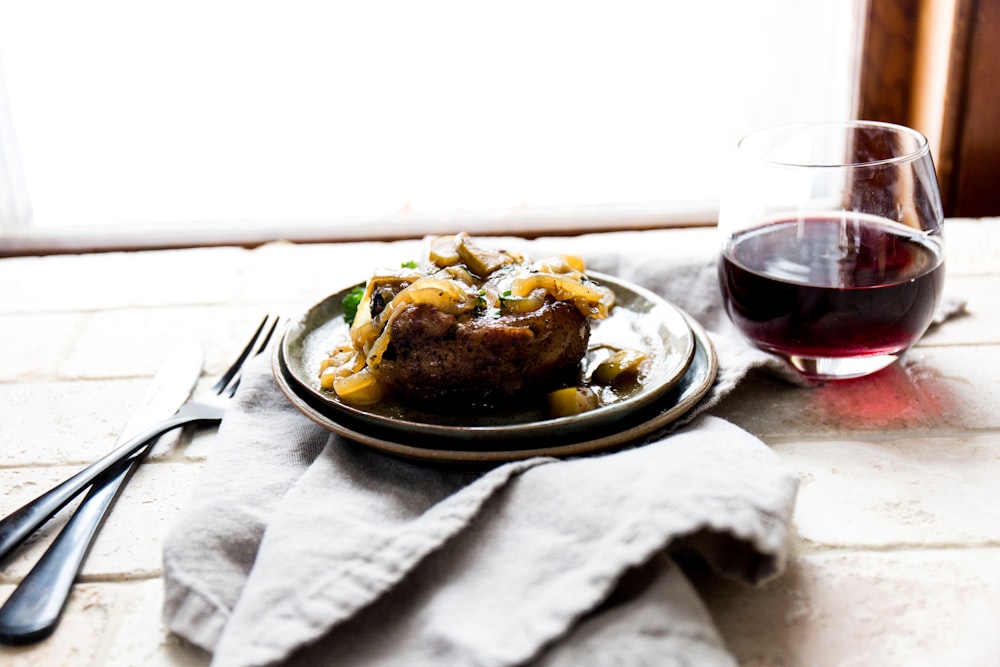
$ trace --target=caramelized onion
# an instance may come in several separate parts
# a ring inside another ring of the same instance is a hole
[[[595,409],[599,406],[599,398],[590,388],[581,386],[564,388],[550,392],[547,396],[547,413],[549,417],[554,418],[572,416]]]
[[[482,278],[486,278],[501,267],[514,262],[514,258],[503,252],[484,248],[475,243],[466,233],[462,232],[454,236],[454,241],[457,252],[471,272]]]
[[[591,376],[594,383],[602,385],[618,385],[637,381],[642,370],[642,364],[649,358],[646,354],[640,351],[632,349],[624,349],[616,352],[596,367]]]
[[[499,298],[501,313],[505,315],[510,314],[524,314],[532,312],[539,309],[544,305],[547,294],[544,289],[537,289],[524,296],[505,295]]]
[[[355,373],[341,377],[333,378],[333,389],[339,397],[346,402],[358,405],[369,405],[379,402],[386,395],[386,390],[375,378],[371,369],[366,367]]]
[[[460,263],[461,259],[456,246],[454,236],[440,236],[431,240],[428,251],[428,256],[431,263],[440,268],[446,268]]]
[[[586,316],[601,319],[607,316],[614,303],[614,294],[608,289],[597,285],[581,274],[566,274],[533,273],[512,279],[510,289],[513,297],[524,297],[537,289],[541,289],[558,301],[570,301]]]

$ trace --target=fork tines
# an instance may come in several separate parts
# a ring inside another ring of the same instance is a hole
[[[212,389],[215,393],[233,396],[239,384],[239,372],[245,362],[251,355],[256,356],[265,350],[282,319],[276,316],[266,315],[247,344],[234,362],[219,379]]]

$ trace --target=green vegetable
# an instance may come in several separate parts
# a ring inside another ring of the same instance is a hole
[[[401,268],[415,269],[419,266],[417,262],[413,260],[409,260],[401,264]]]
[[[363,285],[358,285],[349,290],[342,301],[342,305],[344,313],[344,318],[348,325],[353,324],[359,305],[364,295],[365,290]]]

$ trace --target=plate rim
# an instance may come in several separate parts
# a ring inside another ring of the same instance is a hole
[[[396,419],[381,414],[368,412],[326,396],[299,376],[285,358],[283,362],[288,368],[291,381],[316,400],[338,412],[347,420],[364,420],[373,422],[376,428],[459,441],[469,441],[481,438],[498,439],[525,437],[540,428],[560,436],[563,431],[583,431],[590,427],[606,425],[619,412],[628,411],[628,401],[608,406],[608,413],[601,413],[600,418],[582,419],[578,415],[558,418],[498,425],[464,425],[440,424],[410,419]],[[678,305],[642,286],[602,272],[588,271],[587,275],[642,298],[649,304],[666,308],[679,317],[686,328],[683,337],[684,348],[677,354],[677,362],[671,376],[654,389],[651,396],[641,396],[642,400],[631,402],[631,409],[635,411],[647,409],[661,399],[684,378],[694,359],[697,349],[696,337],[691,325],[692,319]],[[288,345],[288,337],[293,328],[300,325],[313,311],[324,306],[331,300],[352,287],[346,287],[321,299],[292,321],[283,333],[278,346],[284,353]]]

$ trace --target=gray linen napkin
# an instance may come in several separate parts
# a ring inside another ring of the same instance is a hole
[[[650,248],[648,254],[592,252],[580,241],[589,266],[644,285],[679,304],[709,329],[720,359],[719,377],[709,394],[675,430],[657,435],[656,441],[619,452],[564,461],[542,458],[508,464],[483,472],[443,469],[390,458],[334,436],[308,421],[281,397],[263,357],[251,365],[194,492],[165,545],[165,621],[173,631],[213,653],[213,665],[483,665],[734,664],[704,607],[671,556],[679,546],[693,551],[718,572],[755,584],[779,574],[783,567],[798,476],[760,441],[732,424],[701,414],[734,389],[751,368],[764,367],[795,380],[780,362],[741,341],[720,310],[714,263],[708,251],[692,260],[689,252]]]
[[[702,555],[720,571],[756,582],[780,571],[797,478],[767,447],[735,426],[707,416],[661,442],[608,455],[559,462],[542,458],[505,465],[484,473],[437,469],[389,458],[327,434],[306,421],[278,396],[265,363],[258,359],[244,381],[236,411],[223,423],[218,444],[191,501],[165,546],[166,618],[172,630],[214,653],[213,665],[326,664],[349,665],[521,665],[538,658],[541,664],[603,665],[615,655],[662,665],[671,654],[699,664],[732,664],[709,618],[677,568],[659,554],[677,538],[699,534],[719,538]],[[648,576],[631,596],[617,591],[622,576],[640,566]]]

